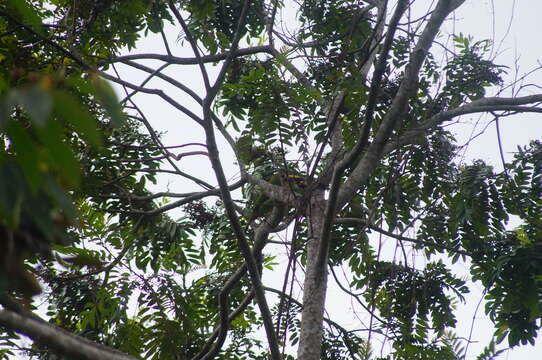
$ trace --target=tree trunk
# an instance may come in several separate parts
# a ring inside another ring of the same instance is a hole
[[[319,360],[321,353],[321,346],[323,327],[323,317],[326,293],[327,289],[327,265],[321,269],[317,269],[319,244],[320,244],[325,209],[324,190],[318,190],[313,194],[308,211],[309,229],[307,247],[307,261],[304,285],[303,305],[298,353],[298,360]]]

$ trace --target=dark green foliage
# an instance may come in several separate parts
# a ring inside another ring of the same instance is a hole
[[[495,341],[492,340],[486,347],[483,351],[477,358],[477,360],[493,360],[498,358],[501,354],[506,352],[506,349],[496,350],[496,346]]]
[[[461,34],[454,39],[456,46],[460,49],[460,53],[451,60],[444,68],[446,75],[446,81],[439,98],[437,102],[444,103],[453,108],[464,102],[467,99],[472,100],[485,96],[485,90],[488,86],[501,84],[502,80],[501,75],[504,71],[504,67],[493,64],[491,61],[483,59],[483,53],[488,51],[489,41],[479,41],[472,44],[472,38],[464,36]]]
[[[26,297],[40,291],[33,274],[24,269],[22,262],[27,257],[34,258],[34,254],[48,255],[52,244],[67,244],[72,242],[66,228],[77,224],[76,210],[71,195],[81,184],[80,164],[70,143],[74,138],[90,148],[99,149],[102,143],[102,135],[97,128],[106,115],[110,124],[122,122],[122,112],[112,91],[108,85],[91,75],[78,77],[68,70],[59,68],[54,56],[37,56],[42,51],[51,50],[39,39],[40,15],[24,2],[16,5],[11,1],[0,8],[1,12],[11,11],[10,16],[0,18],[0,31],[7,34],[1,38],[0,57],[2,80],[0,84],[0,129],[2,148],[0,155],[0,170],[2,177],[0,196],[0,226],[4,235],[1,244],[5,258],[0,273],[2,280],[2,292],[8,289],[21,291]],[[15,23],[32,18],[32,28],[38,28],[36,35]]]
[[[300,40],[312,39],[318,42],[318,46],[310,50],[321,59],[315,63],[314,74],[327,75],[324,81],[332,80],[332,77],[342,77],[341,70],[347,70],[347,75],[355,76],[369,47],[367,40],[371,32],[371,28],[368,21],[370,15],[361,2],[328,1],[324,2],[318,1],[304,1],[300,8],[300,19],[306,30],[300,34]],[[329,82],[323,87],[329,89]],[[335,78],[331,83],[337,83]]]
[[[238,240],[220,200],[213,204],[207,199],[176,203],[181,210],[174,218],[162,212],[170,200],[153,192],[160,171],[174,172],[162,160],[168,156],[156,131],[148,135],[141,131],[150,124],[127,102],[120,105],[111,87],[97,76],[96,70],[110,70],[121,49],[132,50],[142,35],[161,32],[175,18],[166,0],[33,1],[8,0],[0,6],[0,295],[9,295],[29,306],[32,295],[42,292],[49,307],[49,322],[92,340],[144,359],[190,359],[200,352],[220,321],[219,299],[230,277],[245,265]],[[458,165],[456,139],[439,123],[415,139],[384,153],[377,167],[341,210],[333,226],[328,265],[345,268],[352,277],[350,295],[371,313],[369,335],[327,323],[322,340],[322,359],[375,359],[371,346],[376,336],[391,343],[391,353],[378,359],[422,359],[455,360],[466,356],[462,341],[449,330],[456,325],[455,303],[465,301],[466,283],[450,271],[449,263],[469,258],[472,278],[485,287],[485,310],[496,327],[495,338],[478,358],[491,359],[502,353],[495,346],[507,337],[510,346],[532,343],[540,330],[542,315],[542,144],[538,141],[520,149],[502,174],[482,161]],[[353,147],[366,126],[369,86],[361,71],[367,61],[377,14],[362,1],[310,1],[299,3],[300,31],[279,51],[233,57],[213,108],[235,140],[236,160],[252,175],[291,193],[293,203],[275,201],[255,183],[246,182],[234,190],[239,220],[252,246],[255,230],[278,207],[292,225],[289,266],[306,267],[310,212],[305,209],[315,189],[327,190],[331,174],[322,172],[328,162],[336,162]],[[488,87],[501,84],[505,68],[485,59],[489,43],[460,35],[453,40],[460,51],[440,66],[429,53],[419,76],[416,91],[408,101],[400,125],[392,129],[392,141],[400,141],[433,115],[483,97]],[[262,1],[248,1],[245,23],[239,26],[244,0],[190,0],[174,1],[204,56],[228,51],[239,28],[242,46],[265,43],[265,17],[271,5]],[[403,82],[414,40],[399,33],[393,41],[367,134],[371,144]],[[268,359],[267,349],[257,333],[263,322],[253,300],[231,323],[227,338],[218,355],[219,359]],[[300,343],[300,305],[284,299],[272,309],[281,345],[287,349]],[[345,95],[335,120],[341,131],[342,143],[336,158],[325,156],[331,142],[325,107],[338,94]],[[253,288],[246,275],[229,289],[229,311],[238,308]],[[20,339],[7,330],[0,335],[0,359],[11,356]],[[414,266],[407,252],[421,249],[429,260],[436,255],[450,259]],[[304,82],[287,72],[294,54],[302,56]],[[377,234],[398,240],[393,257],[387,257]],[[262,270],[274,269],[277,254],[264,254],[255,260]],[[58,358],[41,343],[28,350],[34,358]],[[189,35],[181,32],[178,38],[184,43]]]
[[[484,254],[474,254],[472,272],[488,289],[486,311],[498,327],[496,334],[501,341],[507,334],[510,345],[533,343],[540,325],[538,320],[542,312],[542,308],[539,301],[542,290],[540,279],[542,272],[541,262],[542,256],[542,224],[539,219],[542,208],[540,173],[542,161],[541,143],[534,142],[528,147],[521,149],[508,169],[509,173],[501,176],[498,192],[502,195],[504,205],[497,214],[504,218],[506,214],[504,210],[519,217],[522,223],[512,231],[498,231],[492,226],[488,240],[490,241]]]
[[[375,261],[367,264],[371,275],[367,278],[356,278],[353,283],[359,289],[365,288],[367,301],[374,304],[385,319],[389,321],[387,325],[391,331],[397,334],[399,342],[398,347],[405,344],[424,344],[429,334],[429,328],[441,336],[446,327],[454,327],[456,320],[451,308],[451,301],[449,297],[452,294],[460,300],[464,299],[463,294],[469,292],[464,282],[454,277],[445,267],[443,263],[430,263],[422,272],[390,262]]]
[[[250,139],[249,143],[270,148],[272,144],[282,143],[282,147],[298,146],[302,152],[307,137],[306,128],[309,124],[301,117],[301,109],[307,102],[312,103],[311,93],[297,84],[293,84],[282,79],[279,73],[280,68],[270,61],[246,60],[241,58],[234,61],[226,83],[223,88],[219,105],[223,108],[222,111],[234,128],[238,129],[237,122],[249,119],[240,139]]]
[[[237,26],[242,12],[244,1],[238,0],[191,0],[182,5],[191,15],[188,25],[190,29],[194,34],[212,54],[216,53],[220,50],[227,50],[237,30]],[[261,14],[264,1],[258,0],[249,2],[244,26],[240,28],[240,35],[243,36],[247,35],[252,38],[258,37],[263,30],[264,24]]]

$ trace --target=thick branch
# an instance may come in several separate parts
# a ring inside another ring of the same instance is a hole
[[[239,315],[246,307],[254,296],[254,290],[249,294],[238,308],[230,314],[229,311],[228,300],[229,294],[233,287],[247,273],[247,265],[246,261],[228,280],[221,290],[219,296],[220,318],[220,324],[206,341],[206,344],[192,360],[207,359],[213,359],[220,350],[226,338],[229,325],[233,319]],[[254,246],[252,250],[252,257],[260,263],[261,254],[270,233],[274,231],[279,224],[283,216],[283,211],[279,208],[274,208],[270,216],[257,228],[254,238]]]
[[[226,69],[229,63],[232,59],[240,39],[240,29],[244,24],[249,0],[245,0],[234,39],[232,42],[232,50],[228,56],[215,83],[206,96],[203,102],[204,126],[210,160],[217,179],[226,214],[229,219],[239,247],[246,262],[251,282],[255,292],[255,296],[263,319],[272,359],[277,360],[281,360],[277,337],[273,325],[269,308],[262,285],[258,268],[256,261],[253,257],[251,248],[247,240],[236,211],[227,182],[220,158],[215,136],[213,125],[211,107],[212,102],[223,80]]]
[[[292,191],[288,187],[276,185],[270,183],[255,176],[246,173],[246,178],[249,183],[254,184],[260,187],[266,196],[273,200],[286,204],[291,204],[296,198]]]
[[[38,343],[44,344],[54,349],[60,353],[67,355],[72,358],[87,360],[94,360],[98,359],[107,360],[135,360],[135,358],[108,348],[104,346],[97,344],[40,320],[23,316],[15,312],[8,310],[4,310],[0,312],[0,325],[6,328],[26,335]]]
[[[314,162],[313,169],[310,173],[311,179],[319,164],[320,160],[327,144],[327,138],[331,136],[331,142],[332,150],[328,161],[325,165],[318,182],[328,184],[335,168],[337,164],[336,163],[344,154],[343,144],[338,145],[342,140],[342,129],[335,124],[332,124],[329,119],[334,119],[337,124],[337,119],[335,114],[335,118],[327,116],[328,132],[326,135],[326,141],[323,142]],[[366,53],[360,67],[359,76],[358,74],[359,81],[366,81],[377,54],[378,46],[384,37],[382,35],[384,30],[386,10],[386,3],[382,3],[378,5],[378,11],[376,26],[368,40],[368,44]],[[334,100],[338,102],[337,112],[344,100],[345,94],[343,90]],[[367,12],[372,7],[377,5],[372,5],[367,8]],[[333,132],[330,136],[331,130]]]
[[[420,124],[419,128],[430,128],[458,116],[473,113],[497,111],[528,112],[542,112],[542,108],[538,107],[527,107],[521,105],[533,104],[542,102],[542,94],[537,94],[521,97],[504,98],[500,97],[491,97],[478,99],[464,105],[435,115],[426,121]]]
[[[208,338],[205,345],[196,356],[193,357],[192,360],[197,360],[202,359],[203,355],[207,358],[212,359],[218,354],[225,340],[225,335],[227,334],[227,330],[230,323],[238,317],[247,307],[254,298],[254,293],[252,290],[242,301],[236,309],[231,313],[228,316],[227,324],[222,323],[222,325],[218,326]],[[214,343],[215,339],[220,336],[221,336],[218,342]],[[224,333],[224,337],[222,338],[222,333]],[[224,291],[224,288],[221,290]]]
[[[417,45],[411,55],[409,63],[406,68],[405,75],[397,93],[392,102],[390,109],[384,118],[375,138],[360,161],[342,187],[338,195],[337,207],[340,208],[352,197],[362,184],[366,182],[372,171],[377,165],[383,153],[384,148],[397,124],[402,121],[409,98],[414,94],[417,88],[419,71],[432,44],[442,24],[448,15],[464,2],[464,0],[440,0],[432,14],[430,19],[418,41]]]
[[[319,271],[315,273],[318,277],[321,271],[324,271],[327,263],[329,248],[329,242],[332,222],[335,216],[336,209],[342,205],[338,204],[339,194],[339,189],[341,185],[341,180],[344,173],[352,164],[356,159],[361,151],[365,148],[369,138],[373,113],[376,106],[377,95],[386,67],[388,56],[398,24],[404,12],[407,8],[408,0],[401,0],[398,3],[390,23],[378,61],[372,81],[366,113],[364,127],[361,135],[350,154],[338,164],[333,173],[328,200],[326,207],[324,222],[322,230],[322,236],[319,248],[317,266]]]
[[[539,94],[522,97],[510,98],[492,97],[479,99],[453,109],[436,114],[416,127],[405,132],[391,142],[387,143],[384,149],[384,153],[388,153],[399,147],[409,144],[417,143],[420,137],[424,136],[427,130],[439,125],[456,117],[463,115],[475,113],[503,111],[509,112],[524,113],[532,112],[535,113],[542,113],[542,107],[526,106],[523,105],[534,104],[542,102],[542,94]]]

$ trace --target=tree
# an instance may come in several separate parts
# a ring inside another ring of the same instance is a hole
[[[461,341],[451,330],[456,322],[455,303],[464,299],[469,287],[449,269],[452,263],[469,258],[471,277],[485,288],[486,312],[495,324],[495,338],[479,358],[492,358],[505,337],[511,347],[534,342],[542,320],[542,223],[542,142],[528,143],[500,173],[482,161],[466,165],[456,162],[457,144],[446,125],[464,114],[487,113],[495,118],[541,111],[542,94],[486,97],[486,91],[502,88],[506,68],[486,59],[489,42],[455,34],[454,48],[432,49],[443,23],[465,0],[438,0],[432,11],[414,22],[410,17],[410,1],[306,1],[296,4],[297,21],[293,35],[281,29],[282,1],[153,0],[48,1],[10,0],[0,5],[1,114],[2,149],[0,201],[3,260],[0,270],[2,355],[7,358],[21,345],[15,332],[25,334],[36,342],[25,353],[36,358],[120,359],[129,358],[170,359],[294,359],[290,349],[297,348],[296,359],[377,359],[371,352],[371,336],[380,336],[393,345],[385,359],[460,359],[464,354]],[[371,315],[367,337],[324,317],[328,275],[341,265],[348,268],[352,283],[342,289]],[[161,101],[184,120],[181,126],[201,129],[202,140],[194,144],[180,130],[178,143],[167,147],[138,102],[148,96]],[[279,267],[264,249],[278,242],[289,250],[282,289],[269,288],[262,281],[262,274]],[[208,159],[217,186],[182,167],[193,155]],[[172,67],[198,69],[204,88],[202,94],[167,70]],[[155,33],[163,39],[163,53],[138,53],[137,39]],[[396,240],[402,259],[385,258],[373,234]],[[167,173],[191,191],[152,191],[154,183]],[[42,292],[48,305],[47,322],[33,313],[32,297]],[[177,31],[178,41],[193,50],[193,57],[178,57],[168,31]],[[427,257],[427,266],[417,268],[407,259],[407,244]],[[221,149],[231,151],[240,176],[228,182],[229,168]],[[140,84],[120,75],[119,66],[148,74]],[[295,278],[304,272],[302,302],[293,297]],[[104,80],[122,87],[126,95],[118,101]],[[440,65],[433,54],[445,50],[448,60]],[[265,330],[266,345],[254,333],[259,326]],[[272,235],[286,231],[289,237],[285,242]],[[507,226],[510,216],[519,219],[516,227]]]

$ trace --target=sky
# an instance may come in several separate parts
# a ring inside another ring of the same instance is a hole
[[[468,0],[455,14],[453,20],[446,23],[439,40],[451,44],[449,33],[471,34],[475,40],[493,39],[492,54],[496,63],[508,66],[507,83],[538,67],[542,58],[540,15],[542,11],[542,0]],[[498,169],[502,168],[494,122],[487,116],[468,115],[461,118],[451,129],[461,145],[468,143],[462,154],[462,161],[467,162],[481,158]],[[137,97],[138,103],[149,117],[155,129],[169,131],[164,137],[165,145],[176,145],[189,142],[203,142],[203,131],[181,115],[168,108],[162,103],[146,97]],[[483,305],[476,311],[482,290],[479,284],[471,286],[472,293],[468,298],[467,305],[459,308],[458,335],[468,338],[472,328],[472,343],[469,347],[467,359],[474,359],[490,338],[493,328],[483,312]],[[519,145],[526,145],[530,140],[542,138],[542,115],[527,114],[501,119],[500,125],[504,157],[510,160]],[[328,300],[331,317],[346,324],[354,319],[352,311],[356,310],[335,287],[331,284]],[[542,336],[535,347],[527,346],[507,352],[499,358],[511,360],[539,360],[542,354]],[[214,177],[207,165],[202,166],[202,158],[193,157],[183,159],[180,164],[191,173],[215,184]],[[166,70],[169,74],[185,82],[202,93],[203,87],[196,67]],[[160,189],[181,192],[198,190],[174,178],[163,177]],[[542,92],[540,88],[527,84],[542,84],[542,72],[531,74],[524,82],[523,95]],[[137,52],[163,51],[160,41],[153,38],[142,40]],[[276,287],[280,287],[281,276],[276,272],[271,276],[266,276],[263,281]],[[421,13],[434,2],[427,0],[416,0],[415,9]],[[173,51],[177,56],[192,56],[178,42]],[[231,151],[221,142],[221,154],[226,161],[231,161]],[[468,264],[458,264],[453,270],[468,277]],[[232,165],[225,169],[229,178],[235,178],[239,171]],[[136,73],[127,73],[132,81],[145,78]],[[173,45],[179,30],[172,30],[169,36]],[[181,93],[168,89],[173,97],[184,97]],[[501,96],[509,96],[517,87],[504,92]],[[193,109],[197,111],[197,106],[193,103]],[[484,133],[479,135],[484,128]]]

